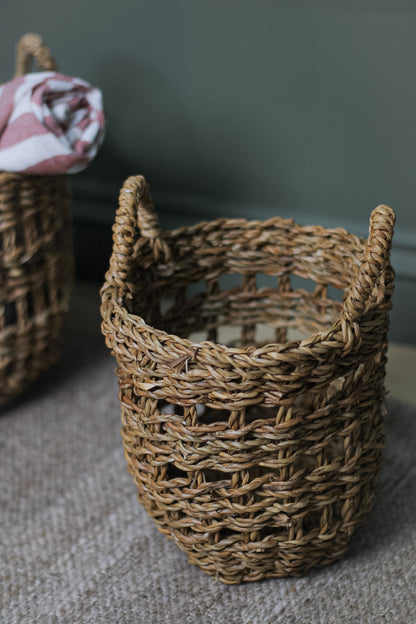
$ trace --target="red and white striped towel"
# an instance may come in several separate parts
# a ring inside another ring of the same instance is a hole
[[[48,71],[44,72],[31,73],[13,80],[0,86],[0,170],[14,172],[23,172],[33,174],[50,174],[75,173],[84,169],[95,156],[104,138],[105,121],[101,91],[83,80]]]

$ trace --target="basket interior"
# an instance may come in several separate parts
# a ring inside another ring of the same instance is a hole
[[[364,249],[364,242],[340,229],[329,230],[296,226],[292,221],[274,219],[264,223],[239,220],[220,220],[210,225],[209,231],[182,228],[164,235],[173,256],[168,263],[155,262],[149,242],[141,240],[136,250],[136,262],[132,281],[136,289],[132,312],[142,317],[149,325],[184,338],[190,338],[196,341],[208,340],[235,347],[285,342],[292,339],[308,336],[315,332],[329,328],[340,315],[344,293],[351,281]]]

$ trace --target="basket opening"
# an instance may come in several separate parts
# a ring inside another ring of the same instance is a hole
[[[339,302],[342,303],[345,291],[345,288],[338,288],[330,284],[328,284],[327,289],[327,297],[333,301]]]
[[[15,253],[18,249],[21,254],[21,250],[26,248],[25,241],[24,223],[20,222],[17,222],[14,227],[12,232],[13,240],[13,245]]]
[[[221,482],[224,486],[226,482],[228,485],[231,481],[230,473],[228,472],[222,471],[218,469],[204,469],[201,473],[204,482],[209,483],[216,483]]]
[[[16,306],[14,301],[9,303],[5,303],[3,307],[4,307],[4,312],[2,316],[2,320],[4,324],[5,327],[16,324],[17,320]]]
[[[294,472],[301,472],[305,474],[311,473],[315,469],[316,463],[316,457],[313,455],[304,453],[298,455],[295,459],[293,463],[293,468]]]
[[[27,319],[31,319],[45,310],[45,307],[50,305],[47,288],[46,285],[41,285],[28,291],[27,293],[14,301],[4,304],[3,322],[5,327],[15,325],[19,325]]]
[[[161,414],[174,414],[177,416],[184,416],[185,410],[183,406],[165,402],[166,401],[160,401],[160,405],[158,407],[160,415]]]
[[[243,283],[243,274],[239,273],[225,273],[219,277],[218,282],[218,286],[220,291],[232,291],[235,289],[241,290]]]
[[[263,289],[268,290],[268,289],[275,290],[279,282],[278,276],[261,273],[256,273],[256,278],[257,290]]]
[[[56,295],[57,289],[50,288],[46,282],[45,282],[42,287],[42,294],[45,305],[50,306],[54,300],[57,301],[60,299]]]
[[[29,318],[33,317],[35,313],[36,305],[34,294],[30,291],[27,293],[26,300],[26,309],[27,315]]]
[[[40,236],[44,235],[47,230],[46,228],[48,224],[46,220],[44,218],[44,214],[39,211],[35,211],[34,214],[34,220],[37,234]]]
[[[261,528],[257,533],[258,537],[255,541],[270,541],[271,538],[281,537],[287,533],[288,525],[288,518],[282,524],[270,525]]]
[[[203,425],[225,424],[229,427],[237,431],[239,427],[244,427],[261,419],[261,424],[274,424],[276,420],[276,408],[272,407],[256,406],[247,407],[241,410],[235,411],[222,410],[210,408],[202,405],[197,405],[196,408],[198,424]],[[246,439],[251,435],[247,431],[245,434]]]
[[[19,377],[19,367],[17,362],[8,362],[6,366],[1,371],[1,376],[5,379],[10,378],[9,382],[12,386],[15,381],[12,376],[16,376]],[[20,382],[20,379],[17,380]],[[17,371],[17,376],[16,374]]]
[[[230,543],[242,540],[241,539],[241,533],[228,528],[222,528],[216,532],[214,537],[215,543],[224,542]]]
[[[227,527],[222,528],[215,533],[215,543],[222,542],[244,542],[252,544],[254,546],[260,542],[264,542],[264,546],[274,546],[276,539],[280,540],[287,538],[288,530],[287,520],[282,524],[264,526],[260,529],[247,531],[242,530],[240,531],[231,529]]]
[[[186,339],[200,332],[196,341],[210,340],[224,345],[237,347],[278,343],[310,336],[317,331],[327,330],[338,319],[342,308],[343,290],[349,285],[364,248],[363,241],[354,236],[345,238],[345,232],[320,228],[304,228],[295,224],[276,219],[263,224],[229,220],[211,223],[209,228],[184,228],[163,235],[172,254],[168,263],[160,263],[153,257],[151,245],[145,244],[138,247],[131,281],[138,289],[131,312],[144,318],[149,325]]]
[[[304,291],[309,293],[313,293],[317,287],[317,282],[299,275],[293,273],[291,280],[292,287],[294,291]]]
[[[331,439],[325,447],[325,460],[331,463],[336,460],[340,460],[344,461],[344,438],[341,436],[336,436]]]
[[[184,479],[188,479],[188,473],[180,469],[172,462],[166,465],[166,480],[174,480],[180,478]]]
[[[183,286],[173,286],[167,282],[162,284],[163,302],[156,312],[153,304],[156,293],[149,283],[145,289],[150,291],[148,297],[142,295],[138,312],[149,324],[181,337],[197,341],[210,340],[225,345],[238,347],[253,344],[258,346],[269,343],[279,343],[308,336],[312,333],[329,328],[338,317],[342,306],[342,292],[334,288],[337,299],[329,297],[327,284],[317,284],[311,280],[284,276],[278,277],[260,273],[232,274],[227,273],[215,279],[203,280]],[[195,333],[201,333],[196,338]]]
[[[304,533],[319,532],[321,525],[321,512],[315,511],[309,511],[303,518],[302,523],[303,531]]]
[[[198,417],[197,416],[199,425],[209,425],[213,424],[222,423],[228,424],[230,413],[225,410],[216,410],[209,408],[205,406],[201,406],[202,409],[199,410]]]
[[[206,281],[200,280],[199,282],[193,283],[187,286],[183,293],[181,288],[177,294],[181,293],[182,297],[185,296],[186,300],[191,301],[199,295],[203,294],[205,295],[207,290],[207,286]]]

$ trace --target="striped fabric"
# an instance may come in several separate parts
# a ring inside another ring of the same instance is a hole
[[[94,158],[104,138],[105,122],[101,91],[81,79],[66,76],[55,72],[47,71],[28,74],[6,83],[0,87],[0,170],[36,174],[55,174],[80,172]]]

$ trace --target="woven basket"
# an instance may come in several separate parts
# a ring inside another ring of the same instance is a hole
[[[73,252],[69,194],[64,176],[40,176],[15,173],[0,172],[0,404],[17,395],[44,370],[57,360],[60,352],[62,328],[67,312],[73,272]],[[55,62],[39,36],[30,34],[20,40],[17,47],[16,76],[25,75],[34,59],[44,70],[55,70]]]
[[[388,260],[395,217],[390,207],[380,206],[372,212],[368,242],[342,230],[298,226],[294,221],[275,218],[263,222],[238,219],[222,219],[161,233],[145,180],[132,176],[123,186],[113,231],[114,249],[102,291],[102,330],[117,361],[123,424],[122,435],[129,470],[138,486],[139,499],[162,533],[173,539],[193,563],[225,583],[303,574],[314,566],[325,565],[343,556],[352,533],[372,505],[383,447],[384,385],[388,320],[394,275]],[[307,337],[288,340],[286,332],[295,330]],[[235,332],[235,341],[224,345],[224,338]],[[344,291],[343,302],[330,294]]]

